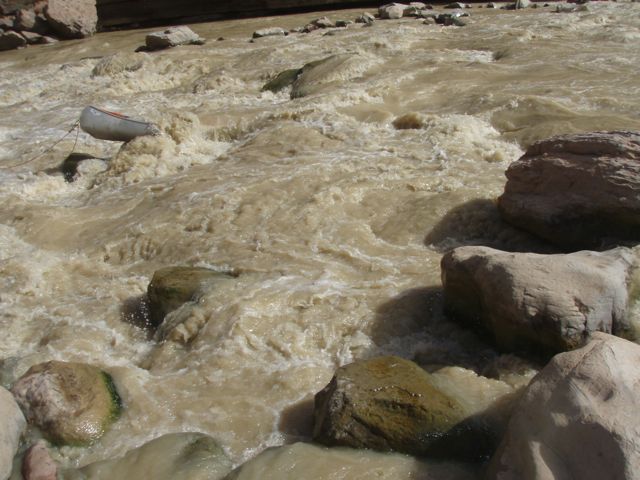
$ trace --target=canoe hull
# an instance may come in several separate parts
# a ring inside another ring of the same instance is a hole
[[[80,118],[80,125],[81,129],[95,138],[103,140],[127,142],[139,136],[150,135],[156,135],[159,133],[157,127],[152,123],[136,120],[91,106],[89,106],[83,109]]]

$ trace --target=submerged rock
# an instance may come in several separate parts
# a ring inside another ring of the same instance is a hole
[[[455,319],[484,329],[501,349],[515,351],[523,349],[544,354],[560,352],[582,346],[594,332],[600,331],[632,337],[635,333],[627,317],[631,276],[636,258],[630,249],[621,248],[602,253],[585,251],[564,255],[544,255],[529,253],[507,253],[487,247],[470,247],[459,247],[444,255],[441,264],[446,312]]]
[[[480,420],[471,418],[470,412],[459,401],[440,386],[436,378],[412,362],[398,357],[389,356],[354,362],[338,369],[330,383],[315,396],[313,438],[320,443],[330,446],[344,446],[382,451],[394,451],[417,455],[429,455],[439,457],[477,459],[491,452],[497,442],[494,432]]]
[[[638,399],[640,395],[640,345],[602,333],[595,333],[591,342],[581,349],[557,355],[532,381],[526,390],[509,424],[507,432],[489,467],[487,478],[493,480],[560,479],[600,480],[605,479],[640,479],[640,420],[637,414]]]
[[[51,361],[31,367],[12,387],[12,392],[29,422],[42,430],[46,437],[56,444],[69,445],[88,445],[100,438],[113,421],[118,418],[122,408],[121,401],[110,375],[94,366],[83,364]]]
[[[45,14],[48,22],[52,29],[62,38],[82,38],[90,36],[95,33],[98,19],[95,0],[48,0],[47,8],[45,10]]]
[[[168,313],[176,309],[185,303],[195,299],[197,295],[205,290],[214,286],[216,281],[227,280],[234,277],[228,273],[220,272],[206,268],[198,267],[179,266],[165,268],[155,271],[147,290],[151,320],[152,324],[157,327]]]
[[[600,132],[560,136],[534,143],[520,159],[510,165],[506,172],[507,180],[504,193],[498,200],[498,207],[503,218],[508,222],[567,249],[592,248],[602,248],[602,244],[638,243],[640,239],[640,132]]]
[[[13,459],[17,451],[19,446],[21,436],[26,426],[25,418],[14,398],[11,393],[0,386],[0,412],[2,412],[2,416],[0,420],[0,479],[5,480],[11,475]]]
[[[296,443],[268,449],[230,473],[224,480],[298,480],[307,478],[326,479],[355,479],[374,478],[378,480],[395,480],[407,478],[414,478],[422,480],[478,480],[472,468],[459,464],[419,460],[405,455],[344,448],[327,448],[305,443]]]
[[[182,45],[200,45],[204,44],[204,40],[187,26],[177,26],[175,27],[170,27],[162,31],[154,32],[146,36],[145,40],[146,48],[149,50],[157,50],[169,48]]]
[[[207,435],[199,433],[174,433],[162,436],[126,453],[123,457],[102,461],[88,465],[78,470],[70,470],[63,472],[62,480],[102,480],[125,479],[182,480],[219,480],[230,472],[232,463],[215,440]]]

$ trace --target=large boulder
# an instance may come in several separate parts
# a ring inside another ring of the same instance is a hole
[[[48,439],[57,444],[82,446],[90,444],[99,438],[119,415],[122,407],[120,398],[110,375],[94,366],[84,364],[55,361],[51,361],[31,367],[12,387],[12,391],[28,422],[39,428]]]
[[[149,306],[150,320],[153,327],[161,324],[167,314],[188,302],[196,299],[198,295],[214,287],[217,282],[229,280],[234,277],[230,274],[201,267],[178,266],[163,268],[155,272],[149,285],[147,291]]]
[[[176,26],[174,27],[170,27],[162,31],[154,32],[147,35],[145,39],[146,46],[148,50],[157,50],[169,48],[182,45],[200,45],[204,44],[204,40],[187,26]]]
[[[398,19],[403,17],[405,10],[409,8],[409,5],[397,3],[390,3],[379,7],[378,11],[381,19]]]
[[[640,132],[597,132],[560,136],[534,143],[519,160],[511,164],[506,172],[507,180],[503,194],[497,204],[501,214],[506,221],[567,249],[600,248],[603,243],[636,242],[640,240]]]
[[[447,314],[464,323],[482,327],[501,349],[512,351],[526,350],[544,354],[555,353],[583,346],[593,332],[601,331],[622,336],[631,336],[635,333],[627,316],[630,292],[634,290],[632,275],[637,258],[632,250],[622,247],[602,253],[586,251],[569,254],[545,255],[529,253],[509,253],[486,247],[458,247],[445,255],[441,262],[445,309]]]
[[[326,448],[306,443],[297,443],[290,445],[266,449],[257,456],[239,467],[223,480],[296,480],[313,478],[318,479],[355,479],[374,478],[378,480],[395,480],[407,478],[414,478],[424,480],[478,480],[472,468],[458,463],[434,462],[403,455],[345,448]]]
[[[70,39],[87,37],[95,34],[98,19],[95,0],[48,0],[48,4],[45,11],[45,15],[52,29],[62,38]]]
[[[640,418],[637,411],[640,394],[640,346],[622,339],[601,333],[595,333],[591,342],[581,349],[557,355],[530,383],[509,423],[507,432],[489,467],[487,478],[498,480],[587,480],[620,479],[632,480],[640,478]]]
[[[218,480],[224,477],[231,471],[232,463],[215,440],[205,434],[188,432],[168,434],[164,435],[128,452],[122,457],[90,464],[78,470],[68,470],[61,475],[66,480],[84,480],[143,479],[166,480]]]
[[[393,356],[386,356],[355,362],[338,369],[330,383],[315,396],[313,440],[328,446],[345,446],[355,448],[366,448],[381,451],[395,451],[420,456],[477,459],[491,453],[497,444],[496,431],[458,396],[465,387],[448,388],[442,378],[427,372],[411,361]]]
[[[13,464],[13,459],[18,449],[21,436],[26,426],[26,421],[19,407],[11,393],[0,386],[0,411],[2,415],[0,422],[0,480],[4,480],[8,479],[11,473]]]

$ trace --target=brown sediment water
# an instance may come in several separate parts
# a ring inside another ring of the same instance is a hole
[[[59,449],[57,460],[70,467],[117,456],[167,432],[199,431],[214,436],[238,466],[268,447],[310,439],[309,399],[329,381],[336,367],[360,358],[391,353],[414,359],[446,381],[478,385],[466,400],[484,409],[492,399],[527,382],[533,371],[492,350],[469,332],[446,321],[441,311],[439,262],[443,252],[458,245],[485,244],[505,249],[528,250],[536,243],[500,223],[493,203],[505,184],[504,171],[533,141],[556,134],[597,130],[640,129],[638,66],[640,62],[640,3],[599,2],[578,13],[553,13],[553,7],[512,11],[473,8],[466,27],[443,27],[408,18],[334,30],[248,40],[258,28],[302,26],[325,13],[332,19],[355,19],[360,9],[191,25],[208,43],[149,53],[133,53],[152,29],[103,33],[89,39],[0,53],[0,165],[9,167],[46,149],[72,127],[83,107],[90,104],[154,121],[166,132],[162,136],[139,138],[126,145],[96,140],[81,132],[74,151],[107,160],[82,160],[77,181],[68,183],[58,167],[75,144],[73,135],[30,164],[0,170],[0,307],[2,379],[6,386],[36,363],[52,359],[95,363],[112,374],[126,407],[121,418],[94,447]],[[135,314],[155,269],[184,264],[238,272],[185,313],[185,336],[159,344],[139,325]],[[261,87],[276,74],[334,54],[351,54],[351,60],[309,95],[291,100],[288,92],[261,92]],[[405,460],[389,456],[389,469],[404,478],[421,478]],[[500,378],[465,380],[470,375],[496,371],[496,364],[506,372]],[[300,464],[314,456],[313,448],[292,448]]]

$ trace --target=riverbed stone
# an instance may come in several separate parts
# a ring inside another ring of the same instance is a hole
[[[22,467],[22,475],[25,480],[56,480],[57,476],[58,466],[51,456],[46,442],[40,439],[30,447],[26,452],[23,458]]]
[[[13,464],[13,458],[19,448],[20,438],[26,427],[26,420],[19,406],[10,392],[4,388],[0,386],[0,411],[2,414],[0,421],[0,480],[4,480],[8,479],[11,473]]]
[[[77,446],[88,445],[100,438],[113,421],[118,418],[122,407],[120,398],[110,375],[94,366],[80,363],[51,361],[31,367],[14,385],[11,390],[24,413],[29,423],[39,428],[48,439],[56,444]]]
[[[341,84],[344,80],[344,76],[349,76],[349,70],[353,68],[358,60],[358,55],[354,54],[337,54],[326,58],[308,63],[303,66],[300,74],[293,83],[290,97],[293,99],[307,96],[319,92],[328,87]]]
[[[325,16],[319,18],[312,21],[311,23],[316,26],[323,29],[326,28],[333,28],[336,26],[335,23]]]
[[[630,293],[638,289],[633,274],[637,270],[638,254],[624,247],[605,252],[584,251],[568,254],[548,255],[504,252],[487,247],[466,246],[453,249],[442,258],[441,265],[445,312],[454,319],[484,330],[500,349],[511,351],[525,350],[546,355],[581,347],[595,331],[599,331],[632,337],[636,334],[627,316]]]
[[[261,38],[271,36],[284,36],[288,34],[286,30],[280,27],[270,27],[272,28],[267,28],[254,31],[251,38]]]
[[[50,26],[61,38],[69,39],[78,38],[84,38],[93,35],[96,31],[98,18],[95,0],[48,0],[45,15]]]
[[[362,14],[357,17],[356,16],[355,23],[372,24],[375,20],[375,16],[368,12],[363,12]]]
[[[601,249],[603,245],[636,244],[640,241],[640,132],[614,131],[564,135],[537,142],[530,146],[522,157],[510,165],[506,172],[507,180],[504,192],[498,201],[498,208],[502,216],[507,222],[567,249]]]
[[[286,70],[280,73],[262,87],[262,91],[270,91],[276,93],[292,85],[293,83],[298,77],[302,72],[302,68],[292,69]]]
[[[166,434],[150,441],[139,447],[129,451],[124,456],[94,463],[77,470],[67,470],[62,477],[66,480],[82,480],[86,479],[97,480],[132,479],[177,480],[218,480],[223,478],[231,471],[232,463],[224,451],[212,437],[201,433],[186,432]]]
[[[215,286],[215,282],[228,280],[234,277],[231,274],[201,267],[179,266],[163,268],[154,272],[152,279],[147,288],[147,294],[149,303],[150,319],[153,326],[158,326],[164,319],[166,315],[184,304],[193,300],[201,293]]]
[[[164,30],[151,33],[146,36],[145,40],[146,48],[150,50],[159,50],[184,45],[200,45],[204,44],[204,40],[187,26],[180,26],[170,27]]]
[[[469,457],[471,447],[484,447],[492,443],[492,432],[488,432],[484,425],[470,418],[462,404],[453,396],[443,390],[433,376],[411,361],[393,356],[387,356],[354,362],[338,369],[330,383],[315,396],[313,440],[328,446],[345,446],[355,448],[366,448],[381,451],[394,451],[416,455],[430,455],[438,457]]]
[[[595,333],[590,343],[580,349],[557,355],[532,381],[524,393],[509,423],[507,432],[489,467],[487,478],[493,480],[576,479],[584,480],[623,479],[640,479],[640,418],[637,413],[638,401],[640,397],[640,345],[602,333]]]
[[[22,47],[26,45],[28,41],[20,33],[13,31],[9,30],[7,31],[0,31],[0,51],[14,49]]]

